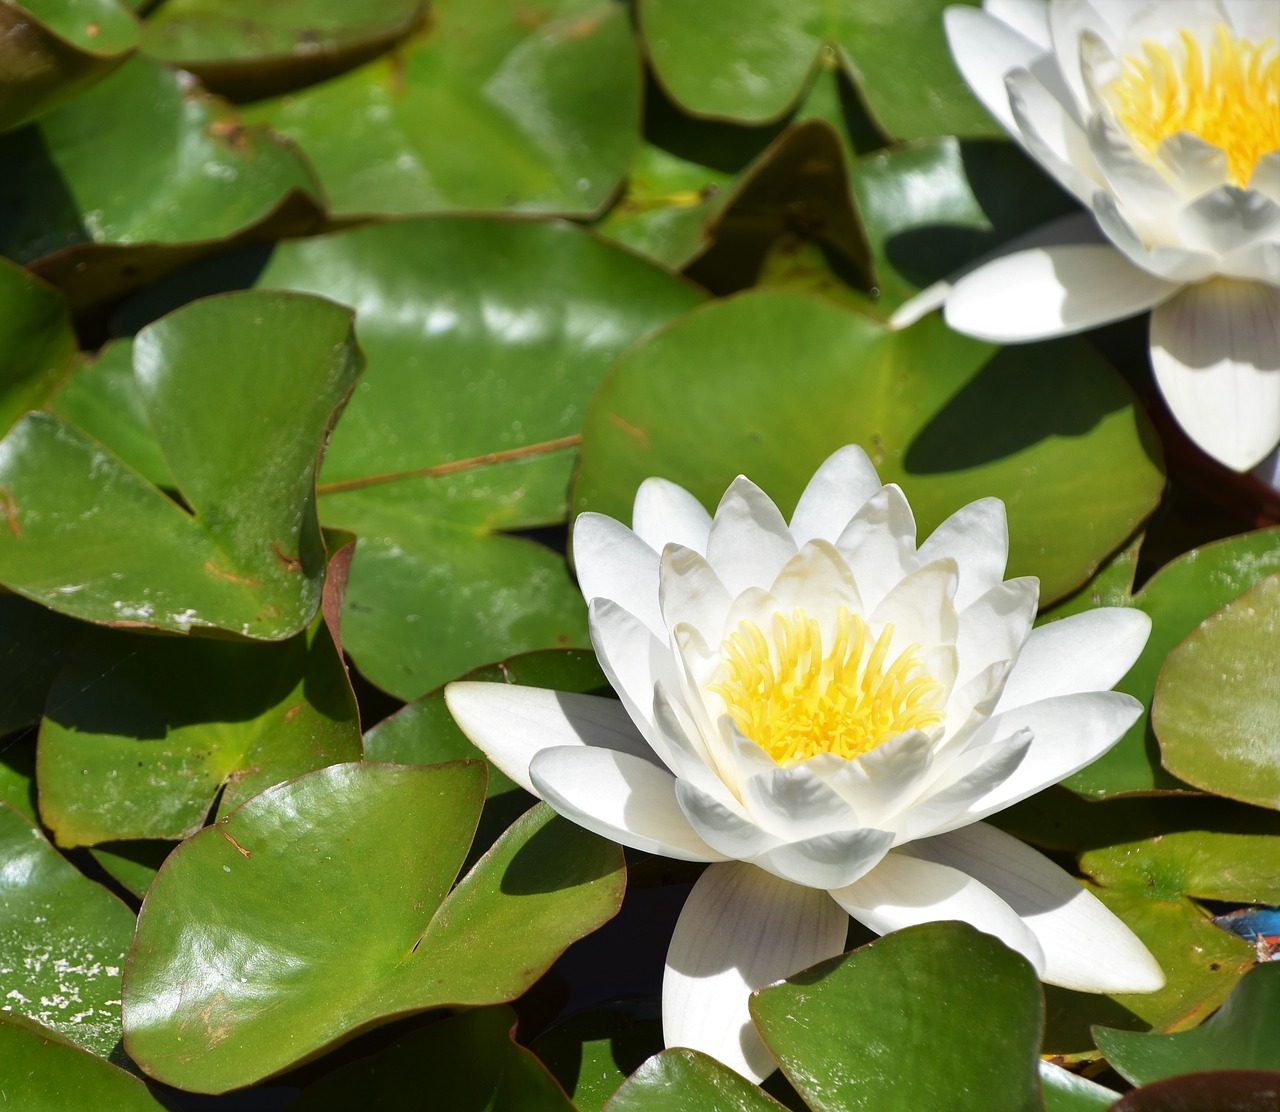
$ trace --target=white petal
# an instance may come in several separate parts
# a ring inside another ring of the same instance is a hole
[[[611,600],[598,598],[590,603],[588,613],[590,633],[599,664],[626,711],[646,741],[663,760],[667,760],[664,743],[651,718],[653,696],[656,685],[661,683],[671,690],[679,690],[681,681],[668,645],[661,641],[638,619]]]
[[[1227,15],[1236,37],[1256,40],[1277,36],[1274,0],[1218,0]]]
[[[1023,577],[1002,583],[992,588],[959,615],[959,631],[956,642],[959,662],[958,681],[963,684],[988,671],[994,663],[1015,660],[1029,635],[1038,604],[1038,580],[1033,577]]]
[[[673,773],[679,778],[689,780],[718,798],[729,799],[733,798],[715,773],[706,740],[686,706],[660,683],[655,686],[653,705],[653,721],[665,744],[664,759]]]
[[[1039,973],[1044,967],[1045,957],[1037,939],[1005,901],[981,883],[957,869],[915,857],[902,849],[889,853],[875,869],[854,884],[831,892],[832,898],[851,915],[879,934],[926,922],[958,920],[990,933],[1028,959]]]
[[[698,861],[724,860],[724,856],[711,848],[693,829],[676,799],[674,777],[665,769],[629,754],[598,748],[556,747],[540,751],[530,764],[530,777],[541,796],[560,814],[591,831],[632,848],[681,860]]]
[[[613,518],[594,513],[584,513],[576,519],[573,530],[572,549],[575,568],[581,590],[587,601],[600,597],[613,600],[639,619],[656,635],[664,632],[658,597],[658,554],[634,533]]]
[[[1115,16],[1113,7],[1091,4],[1083,0],[1058,0],[1049,6],[1049,19],[1054,51],[1066,82],[1072,93],[1079,114],[1083,119],[1091,112],[1091,99],[1081,67],[1081,38],[1089,38],[1105,46],[1114,53],[1124,20]]]
[[[1146,152],[1138,153],[1126,132],[1104,112],[1090,119],[1087,134],[1091,152],[1111,192],[1128,212],[1138,214],[1140,228],[1150,243],[1159,236],[1164,223],[1185,201],[1185,197],[1153,164]]]
[[[747,860],[779,844],[780,838],[761,828],[742,812],[740,806],[731,798],[726,800],[686,780],[677,780],[675,790],[677,800],[694,830],[711,847],[729,858]]]
[[[705,555],[708,536],[711,524],[711,516],[697,499],[688,491],[669,480],[653,477],[643,481],[637,491],[633,511],[633,530],[656,552],[661,552],[668,543],[677,543]]]
[[[863,613],[863,603],[853,575],[847,563],[833,544],[824,540],[814,540],[807,543],[784,567],[772,585],[770,593],[785,610],[804,608],[812,617],[833,616],[842,604],[853,614]]]
[[[1046,52],[1052,50],[1052,41],[1049,26],[1047,5],[1041,0],[985,0],[983,7],[988,14],[1011,27]]]
[[[1225,151],[1189,132],[1178,132],[1163,141],[1157,153],[1158,160],[1172,176],[1177,187],[1189,202],[1226,183],[1229,175],[1229,164]]]
[[[1023,842],[983,822],[913,845],[912,852],[972,876],[1007,902],[1040,942],[1045,958],[1041,980],[1078,991],[1112,993],[1151,992],[1163,987],[1166,978],[1151,954],[1132,931],[1074,878]]]
[[[1221,266],[1221,260],[1212,254],[1193,250],[1188,247],[1158,243],[1151,247],[1121,209],[1115,197],[1100,190],[1093,198],[1092,205],[1098,226],[1114,246],[1136,267],[1155,277],[1177,285],[1204,280],[1214,274]],[[1167,218],[1164,223],[1167,228],[1172,222]]]
[[[1141,610],[1106,606],[1087,611],[1037,627],[1030,634],[1005,685],[997,710],[1002,712],[1053,696],[1111,689],[1128,672],[1146,644],[1151,628],[1151,619]]]
[[[943,307],[954,286],[954,278],[949,280],[940,280],[921,290],[902,304],[892,312],[887,323],[890,330],[897,331],[908,328],[929,314]],[[961,273],[967,273],[970,268],[962,268]]]
[[[825,893],[789,884],[748,865],[735,863],[708,867],[691,891],[675,928],[668,951],[662,998],[664,1040],[667,1047],[684,1046],[706,1053],[755,1082],[766,1078],[776,1067],[756,1032],[748,1011],[749,993],[842,952],[848,919]]]
[[[660,564],[659,589],[663,619],[666,628],[671,629],[682,623],[690,624],[711,644],[718,644],[725,636],[725,622],[733,600],[707,560],[692,549],[672,544],[664,549]]]
[[[1261,156],[1255,164],[1248,184],[1250,190],[1258,191],[1272,200],[1280,203],[1280,149]]]
[[[1001,20],[981,10],[969,7],[953,6],[944,10],[943,20],[949,47],[958,69],[972,92],[994,117],[1010,132],[1016,134],[1016,125],[1013,119],[1004,83],[1004,75],[1014,68],[1028,68],[1045,53],[1044,49]]]
[[[924,780],[932,765],[933,747],[929,737],[919,730],[911,730],[885,742],[857,758],[849,760],[825,752],[803,763],[847,801],[865,824],[879,828],[885,826],[889,818],[900,810],[903,801],[914,798],[916,786]]]
[[[741,475],[729,487],[716,510],[708,540],[707,559],[731,595],[736,595],[750,587],[767,587],[798,548],[776,506],[762,490]]]
[[[918,558],[923,565],[948,556],[956,561],[958,577],[954,603],[957,610],[962,610],[991,588],[1001,583],[1007,562],[1008,546],[1008,529],[1004,504],[997,498],[989,497],[967,504],[942,522],[919,547]]]
[[[1221,256],[1263,240],[1275,241],[1280,235],[1280,204],[1258,192],[1226,185],[1202,197],[1178,213],[1175,223],[1181,241],[1191,248]]]
[[[1054,177],[1066,190],[1087,204],[1095,189],[1102,184],[1102,176],[1090,147],[1088,137],[1059,98],[1028,70],[1018,68],[1006,76],[1007,97],[1024,146]]]
[[[743,787],[743,803],[752,821],[787,841],[796,841],[839,830],[849,830],[860,824],[851,805],[803,763],[774,769],[748,778]]]
[[[910,572],[894,585],[875,607],[868,624],[877,631],[885,624],[892,623],[894,630],[887,660],[892,661],[913,644],[923,649],[923,658],[936,678],[949,689],[955,677],[954,659],[949,650],[955,644],[958,633],[958,618],[952,603],[957,573],[955,561],[948,557],[933,562]],[[945,650],[946,674],[933,670],[941,665],[933,659],[938,650]]]
[[[1218,261],[1217,270],[1222,276],[1264,283],[1273,286],[1280,286],[1280,241],[1274,242],[1256,242],[1232,252]]]
[[[1280,289],[1256,283],[1220,279],[1192,286],[1156,310],[1151,319],[1151,357],[1156,380],[1170,408],[1186,432],[1205,452],[1240,472],[1258,464],[1280,441]]]
[[[958,281],[945,306],[946,321],[957,331],[1000,343],[1021,342],[1070,334],[1140,313],[1175,293],[1178,287],[1134,266],[1121,252],[1103,245],[1070,245],[1026,250],[994,260]]]
[[[535,754],[548,747],[595,746],[652,761],[655,756],[621,703],[609,698],[500,683],[464,681],[446,685],[445,702],[462,732],[507,776],[531,794],[538,794],[529,776],[529,766]]]
[[[797,544],[802,545],[815,538],[834,542],[860,507],[881,488],[881,484],[875,469],[863,449],[855,444],[837,450],[820,465],[801,495],[791,519],[790,530]]]
[[[974,737],[974,746],[1026,727],[1034,733],[1030,749],[1016,771],[972,804],[963,821],[957,821],[952,828],[981,819],[1064,779],[1089,764],[1114,746],[1142,712],[1142,704],[1127,694],[1109,691],[1072,694],[1043,700],[992,717]]]
[[[842,888],[863,876],[881,860],[892,844],[892,832],[868,828],[861,828],[815,836],[801,841],[787,843],[754,855],[752,861],[772,874],[801,885],[818,889]]]
[[[861,507],[837,539],[836,546],[854,575],[864,607],[873,610],[887,592],[909,572],[919,566],[915,551],[915,522],[908,502],[897,485],[889,485],[882,488]]]

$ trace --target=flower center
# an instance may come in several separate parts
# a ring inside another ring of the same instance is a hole
[[[1150,40],[1144,41],[1141,55],[1130,55],[1123,59],[1123,73],[1109,84],[1106,94],[1119,122],[1136,142],[1154,155],[1166,138],[1188,131],[1226,153],[1231,183],[1245,188],[1260,157],[1280,147],[1280,56],[1272,39],[1256,42],[1234,38],[1221,23],[1206,58],[1201,46],[1188,31],[1181,31],[1182,58]]]
[[[779,612],[772,617],[772,640],[754,623],[746,619],[722,644],[723,681],[708,686],[723,699],[728,713],[744,735],[758,744],[780,765],[792,764],[826,751],[851,759],[910,729],[933,727],[944,719],[938,702],[944,687],[924,669],[917,644],[909,647],[885,667],[894,628],[887,624],[873,643],[866,622],[842,606],[837,612],[835,636],[829,650],[824,652],[820,624],[797,607],[790,615]]]

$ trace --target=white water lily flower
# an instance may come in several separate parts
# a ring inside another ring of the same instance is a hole
[[[1032,630],[1039,585],[1030,577],[1002,581],[1008,545],[1003,503],[987,498],[960,509],[917,548],[911,510],[897,485],[882,485],[863,450],[849,446],[829,458],[810,481],[788,525],[770,499],[745,477],[733,481],[712,519],[689,492],[663,479],[647,479],[636,496],[633,531],[601,514],[578,517],[573,547],[598,658],[619,700],[484,682],[452,683],[445,696],[457,723],[503,772],[582,826],[633,848],[710,864],[692,890],[670,942],[663,992],[664,1040],[704,1051],[755,1080],[775,1067],[748,1018],[748,993],[843,951],[848,913],[879,933],[924,921],[962,919],[998,937],[1027,958],[1045,981],[1092,992],[1152,991],[1164,983],[1160,969],[1133,933],[1071,876],[1016,839],[979,821],[1092,763],[1116,742],[1142,709],[1131,696],[1106,690],[1124,675],[1146,642],[1151,621],[1138,609],[1096,609]]]
[[[1084,234],[1070,217],[1035,240],[1024,240],[953,281],[929,288],[895,313],[894,324],[904,326],[944,301],[946,320],[956,330],[1004,344],[1074,333],[1151,309],[1150,348],[1154,376],[1175,418],[1204,451],[1234,469],[1247,471],[1280,443],[1280,2],[1271,0],[985,0],[984,8],[948,7],[944,19],[952,55],[973,92],[1029,153],[1092,213]]]

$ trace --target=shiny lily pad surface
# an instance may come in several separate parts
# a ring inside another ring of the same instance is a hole
[[[1280,575],[1271,575],[1204,620],[1166,659],[1156,684],[1151,724],[1160,742],[1162,762],[1173,774],[1209,792],[1280,810],[1280,687],[1277,683],[1277,647],[1280,643]]]
[[[333,213],[395,215],[472,210],[588,214],[600,208],[622,177],[638,145],[640,64],[624,6],[611,0],[552,0],[542,5],[475,4],[460,0],[432,4],[430,23],[397,52],[335,80],[253,107],[248,118],[269,124],[298,143],[320,176]]]
[[[554,817],[544,808],[528,812],[450,893],[479,816],[485,778],[482,764],[460,762],[426,767],[374,764],[335,765],[267,790],[175,851],[161,868],[143,906],[123,989],[126,1050],[150,1075],[187,1089],[218,1093],[268,1077],[372,1026],[433,1007],[498,1003],[519,995],[569,943],[615,913],[622,895],[620,850]],[[297,900],[279,901],[281,891],[295,892]],[[309,909],[304,920],[297,916],[298,900]]]
[[[696,1051],[680,1048],[672,1048],[652,1057],[624,1082],[607,1105],[609,1112],[657,1112],[678,1107],[689,1112],[779,1112],[784,1106],[718,1062]]]
[[[133,52],[139,37],[139,27],[127,9],[114,0],[27,0],[22,4],[7,2],[0,6],[0,132],[14,129],[81,93],[117,68]]]
[[[218,627],[259,639],[280,639],[303,629],[317,610],[324,573],[324,553],[314,509],[316,460],[331,423],[362,368],[347,310],[323,301],[292,294],[246,293],[194,303],[145,330],[134,345],[134,375],[142,404],[179,489],[182,505],[155,488],[75,427],[49,414],[28,414],[0,442],[0,477],[7,528],[0,528],[0,582],[54,609],[94,622],[154,627],[184,633],[197,626]],[[269,438],[255,438],[254,430],[273,429]]]
[[[27,410],[41,408],[70,371],[77,347],[66,305],[59,294],[21,268],[5,260],[0,260],[0,358],[4,359],[0,373],[0,430],[7,430]]]
[[[885,480],[900,483],[912,505],[922,537],[959,506],[988,494],[1004,498],[1010,523],[1009,575],[1039,575],[1042,601],[1050,601],[1077,587],[1153,507],[1164,479],[1145,448],[1146,424],[1116,373],[1073,341],[995,351],[928,319],[903,332],[890,332],[863,316],[817,298],[764,290],[722,300],[691,314],[622,357],[592,401],[574,488],[574,511],[592,509],[628,521],[634,490],[645,477],[656,474],[681,483],[711,508],[737,472],[748,474],[789,513],[807,478],[827,455],[847,442],[864,446]],[[986,432],[978,442],[961,432],[978,421]],[[1111,495],[1103,506],[1093,493],[1104,477]]]

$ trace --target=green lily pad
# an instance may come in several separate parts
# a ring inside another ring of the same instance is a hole
[[[24,1112],[65,1112],[69,1109],[109,1108],[116,1112],[165,1112],[169,1107],[138,1078],[61,1038],[51,1029],[8,1019],[0,1019],[0,1060],[5,1063],[4,1100]]]
[[[650,1058],[621,1086],[607,1105],[608,1112],[663,1112],[677,1108],[684,1112],[779,1112],[784,1106],[736,1073],[706,1055],[684,1048],[672,1048]]]
[[[120,900],[79,872],[49,844],[37,828],[6,804],[0,806],[0,945],[0,983],[6,991],[0,1012],[26,1016],[52,1029],[67,1040],[104,1058],[117,1052],[121,1036],[120,1005],[121,970],[134,926],[134,915]],[[6,1082],[13,1076],[7,1067]]]
[[[1144,447],[1150,430],[1116,373],[1074,340],[996,351],[928,319],[903,332],[890,332],[861,315],[797,293],[762,291],[720,301],[696,311],[623,355],[599,390],[588,414],[572,505],[628,520],[635,489],[646,476],[661,475],[684,485],[712,507],[737,472],[749,475],[789,513],[804,484],[827,454],[850,442],[864,445],[886,481],[900,482],[912,504],[923,537],[958,506],[985,495],[1000,495],[1008,507],[1011,541],[1009,575],[1038,574],[1046,603],[1076,588],[1155,505],[1163,479]],[[1102,482],[1110,491],[1105,503],[1095,495]]]
[[[72,647],[87,630],[86,626],[18,595],[0,594],[0,658],[4,663],[3,684],[0,688],[0,737],[15,730],[38,723],[44,711],[49,690]]]
[[[368,369],[334,433],[321,477],[321,519],[360,536],[346,595],[344,645],[368,679],[401,698],[412,699],[475,666],[541,648],[588,646],[584,605],[557,552],[508,531],[561,523],[565,516],[569,476],[588,399],[616,355],[704,299],[698,289],[572,225],[467,218],[440,218],[389,224],[278,247],[259,284],[315,292],[356,308]]]
[[[534,1040],[531,1047],[572,1100],[578,1112],[600,1112],[629,1076],[663,1047],[660,1003],[655,997],[613,1001],[578,1012],[557,1023]],[[632,1089],[648,1091],[654,1083],[637,1078]]]
[[[273,95],[328,79],[377,56],[411,31],[423,16],[424,0],[377,0],[354,6],[345,0],[275,0],[267,5],[249,0],[168,0],[144,25],[143,50],[197,75],[211,90],[245,100]]]
[[[48,406],[50,411],[65,419],[105,447],[131,469],[157,487],[176,490],[177,485],[147,415],[133,372],[133,341],[131,337],[108,343],[94,355],[82,357]]]
[[[403,215],[450,211],[510,211],[588,215],[601,208],[624,176],[639,143],[640,66],[625,7],[609,0],[550,0],[542,5],[480,4],[443,0],[431,6],[431,23],[396,52],[337,79],[249,109],[246,117],[267,123],[298,143],[318,172],[334,215]]]
[[[8,429],[24,412],[41,407],[70,371],[78,347],[66,305],[59,294],[25,270],[4,259],[0,259],[0,360],[0,433]]]
[[[954,273],[1012,238],[1077,209],[1076,204],[1012,143],[1000,140],[961,140],[945,137],[875,152],[852,163],[852,187],[871,247],[878,295],[878,309],[885,317],[921,289]]]
[[[324,552],[314,511],[316,458],[339,408],[361,370],[348,310],[317,299],[290,294],[249,292],[194,303],[143,330],[134,349],[135,378],[145,409],[185,505],[174,502],[73,426],[49,414],[28,414],[0,442],[0,484],[8,493],[8,529],[0,528],[0,582],[46,605],[85,620],[186,632],[195,627],[220,627],[258,639],[283,639],[307,626],[317,609],[324,575]]]
[[[300,234],[314,229],[320,217],[315,179],[290,144],[262,128],[244,127],[231,107],[205,93],[192,79],[144,57],[135,57],[105,80],[92,93],[52,111],[27,128],[0,138],[0,162],[8,168],[0,180],[0,252],[31,267],[61,289],[74,308],[141,286],[213,250],[263,234]]]
[[[22,5],[9,1],[0,6],[0,131],[12,130],[76,96],[112,72],[133,52],[139,37],[138,23],[116,0],[26,0]]]
[[[888,0],[865,0],[857,5],[831,5],[818,0],[708,0],[693,6],[674,0],[641,0],[640,15],[646,47],[657,76],[671,96],[693,114],[749,122],[780,118],[798,99],[819,61],[837,57],[848,68],[871,112],[886,133],[902,138],[958,133],[996,133],[997,127],[969,92],[949,56],[942,25],[943,0],[927,0],[907,6]]]
[[[1037,1066],[1044,1007],[1031,965],[994,938],[962,923],[931,923],[899,931],[753,995],[750,1010],[763,1039],[793,1085],[815,1112],[916,1112],[927,1107],[986,1112],[993,1108],[1034,1111],[1042,1108]]]
[[[89,852],[96,862],[122,887],[140,899],[144,897],[158,870],[175,846],[172,842],[139,840],[139,841],[108,843],[92,847]]]
[[[1169,1034],[1146,1034],[1098,1028],[1094,1033],[1110,1064],[1129,1082],[1138,1085],[1184,1073],[1229,1069],[1280,1071],[1280,1046],[1274,1036],[1280,1025],[1280,964],[1259,965],[1244,976],[1221,1008],[1200,1026],[1184,1032]]]
[[[289,1112],[346,1112],[358,1108],[375,1108],[390,1112],[422,1109],[424,1077],[430,1077],[430,1100],[435,1107],[453,1112],[576,1112],[573,1106],[537,1058],[513,1039],[517,1015],[507,1006],[475,1009],[411,1032],[376,1054],[341,1067],[309,1086],[289,1107]]]
[[[1151,713],[1151,725],[1159,740],[1162,762],[1171,773],[1200,788],[1257,805],[1280,809],[1280,688],[1276,683],[1276,648],[1280,641],[1280,575],[1271,575],[1208,617],[1168,655],[1157,679]]]
[[[621,852],[538,807],[516,823],[450,894],[484,798],[484,770],[478,762],[424,767],[361,763],[333,766],[267,790],[178,848],[160,869],[143,906],[123,991],[127,1050],[150,1075],[183,1088],[217,1093],[271,1076],[379,1024],[436,1006],[494,1004],[514,998],[533,983],[567,945],[615,913],[623,890]]]
[[[1137,697],[1147,709],[1116,746],[1093,763],[1063,782],[1070,789],[1089,798],[1101,799],[1120,794],[1156,790],[1190,791],[1191,786],[1162,768],[1159,746],[1149,720],[1158,674],[1167,656],[1208,616],[1269,575],[1280,573],[1280,527],[1244,534],[1192,550],[1161,569],[1139,591],[1130,595],[1127,604],[1139,607],[1152,617],[1153,629],[1145,649],[1126,677],[1116,687]],[[1126,602],[1112,594],[1108,601],[1113,604]]]
[[[8,805],[33,823],[37,822],[38,809],[35,782],[35,753],[33,744],[27,744],[26,739],[10,739],[0,749],[0,803]]]
[[[322,618],[315,619],[310,630],[277,644],[198,640],[185,641],[104,631],[80,646],[53,686],[48,713],[41,727],[37,765],[42,819],[62,847],[136,839],[180,839],[199,831],[215,798],[223,815],[266,787],[317,768],[362,757],[357,707],[342,662]]]

